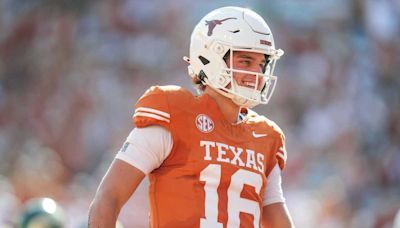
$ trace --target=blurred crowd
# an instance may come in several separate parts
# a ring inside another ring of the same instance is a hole
[[[178,84],[194,91],[181,56],[188,55],[191,31],[200,18],[214,8],[229,5],[245,6],[253,9],[266,19],[274,34],[276,46],[286,52],[277,65],[278,86],[269,105],[257,107],[256,111],[277,122],[286,133],[289,164],[283,173],[283,186],[287,203],[297,227],[392,227],[400,202],[400,0],[284,0],[221,1],[103,0],[68,1],[64,0],[1,0],[0,8],[0,226],[11,226],[17,222],[19,214],[27,201],[37,197],[53,198],[64,209],[66,217],[65,227],[85,227],[87,222],[87,210],[102,176],[132,128],[131,118],[136,100],[152,85]],[[123,210],[119,220],[126,227],[148,227],[148,204],[145,181]]]

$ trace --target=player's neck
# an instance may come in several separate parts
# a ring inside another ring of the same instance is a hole
[[[238,116],[240,109],[240,107],[231,100],[231,99],[220,94],[216,91],[211,88],[207,87],[206,88],[204,92],[205,93],[209,95],[213,98],[228,121],[233,124],[238,122]]]

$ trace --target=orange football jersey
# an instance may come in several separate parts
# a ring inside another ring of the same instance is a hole
[[[281,170],[285,167],[286,155],[283,133],[276,124],[248,109],[247,117],[238,124],[233,124],[227,121],[213,98],[206,94],[199,96],[194,96],[188,91],[178,86],[156,86],[150,88],[137,102],[133,120],[136,127],[141,128],[152,125],[161,125],[171,132],[173,139],[173,147],[171,152],[161,165],[149,174],[150,186],[149,194],[151,211],[150,215],[151,227],[260,227],[262,211],[262,196],[268,182],[267,176],[278,161]]]

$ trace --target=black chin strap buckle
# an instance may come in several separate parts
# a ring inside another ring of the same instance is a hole
[[[205,78],[208,78],[206,74],[205,74],[203,70],[200,70],[199,75],[198,76],[200,80],[204,83],[205,83]]]

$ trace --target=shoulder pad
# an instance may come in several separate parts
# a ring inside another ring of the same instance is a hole
[[[285,143],[285,136],[281,128],[273,121],[262,115],[259,115],[255,112],[251,110],[250,109],[248,113],[249,117],[249,123],[255,124],[258,128],[264,129],[268,132],[272,132],[274,136],[273,136],[276,140],[275,149],[274,149],[277,162],[278,163],[280,168],[283,170],[286,165],[287,155],[287,153]]]
[[[169,126],[171,118],[171,113],[174,108],[182,104],[186,101],[189,96],[192,96],[190,92],[183,88],[178,86],[168,85],[170,86],[153,86],[148,89],[144,94],[137,102],[135,106],[135,113],[133,116],[133,121],[136,127],[145,127],[151,125],[160,125],[169,129]]]
[[[248,116],[249,120],[248,121],[249,123],[258,125],[262,128],[269,128],[276,132],[284,137],[284,134],[281,128],[273,121],[262,115],[260,115],[254,111],[249,109],[248,112]]]
[[[170,124],[170,113],[168,101],[166,93],[169,89],[169,88],[158,86],[152,86],[147,90],[137,102],[135,106],[135,112],[133,116],[133,121],[136,126],[140,128],[145,127],[151,125],[160,125],[166,127]]]

